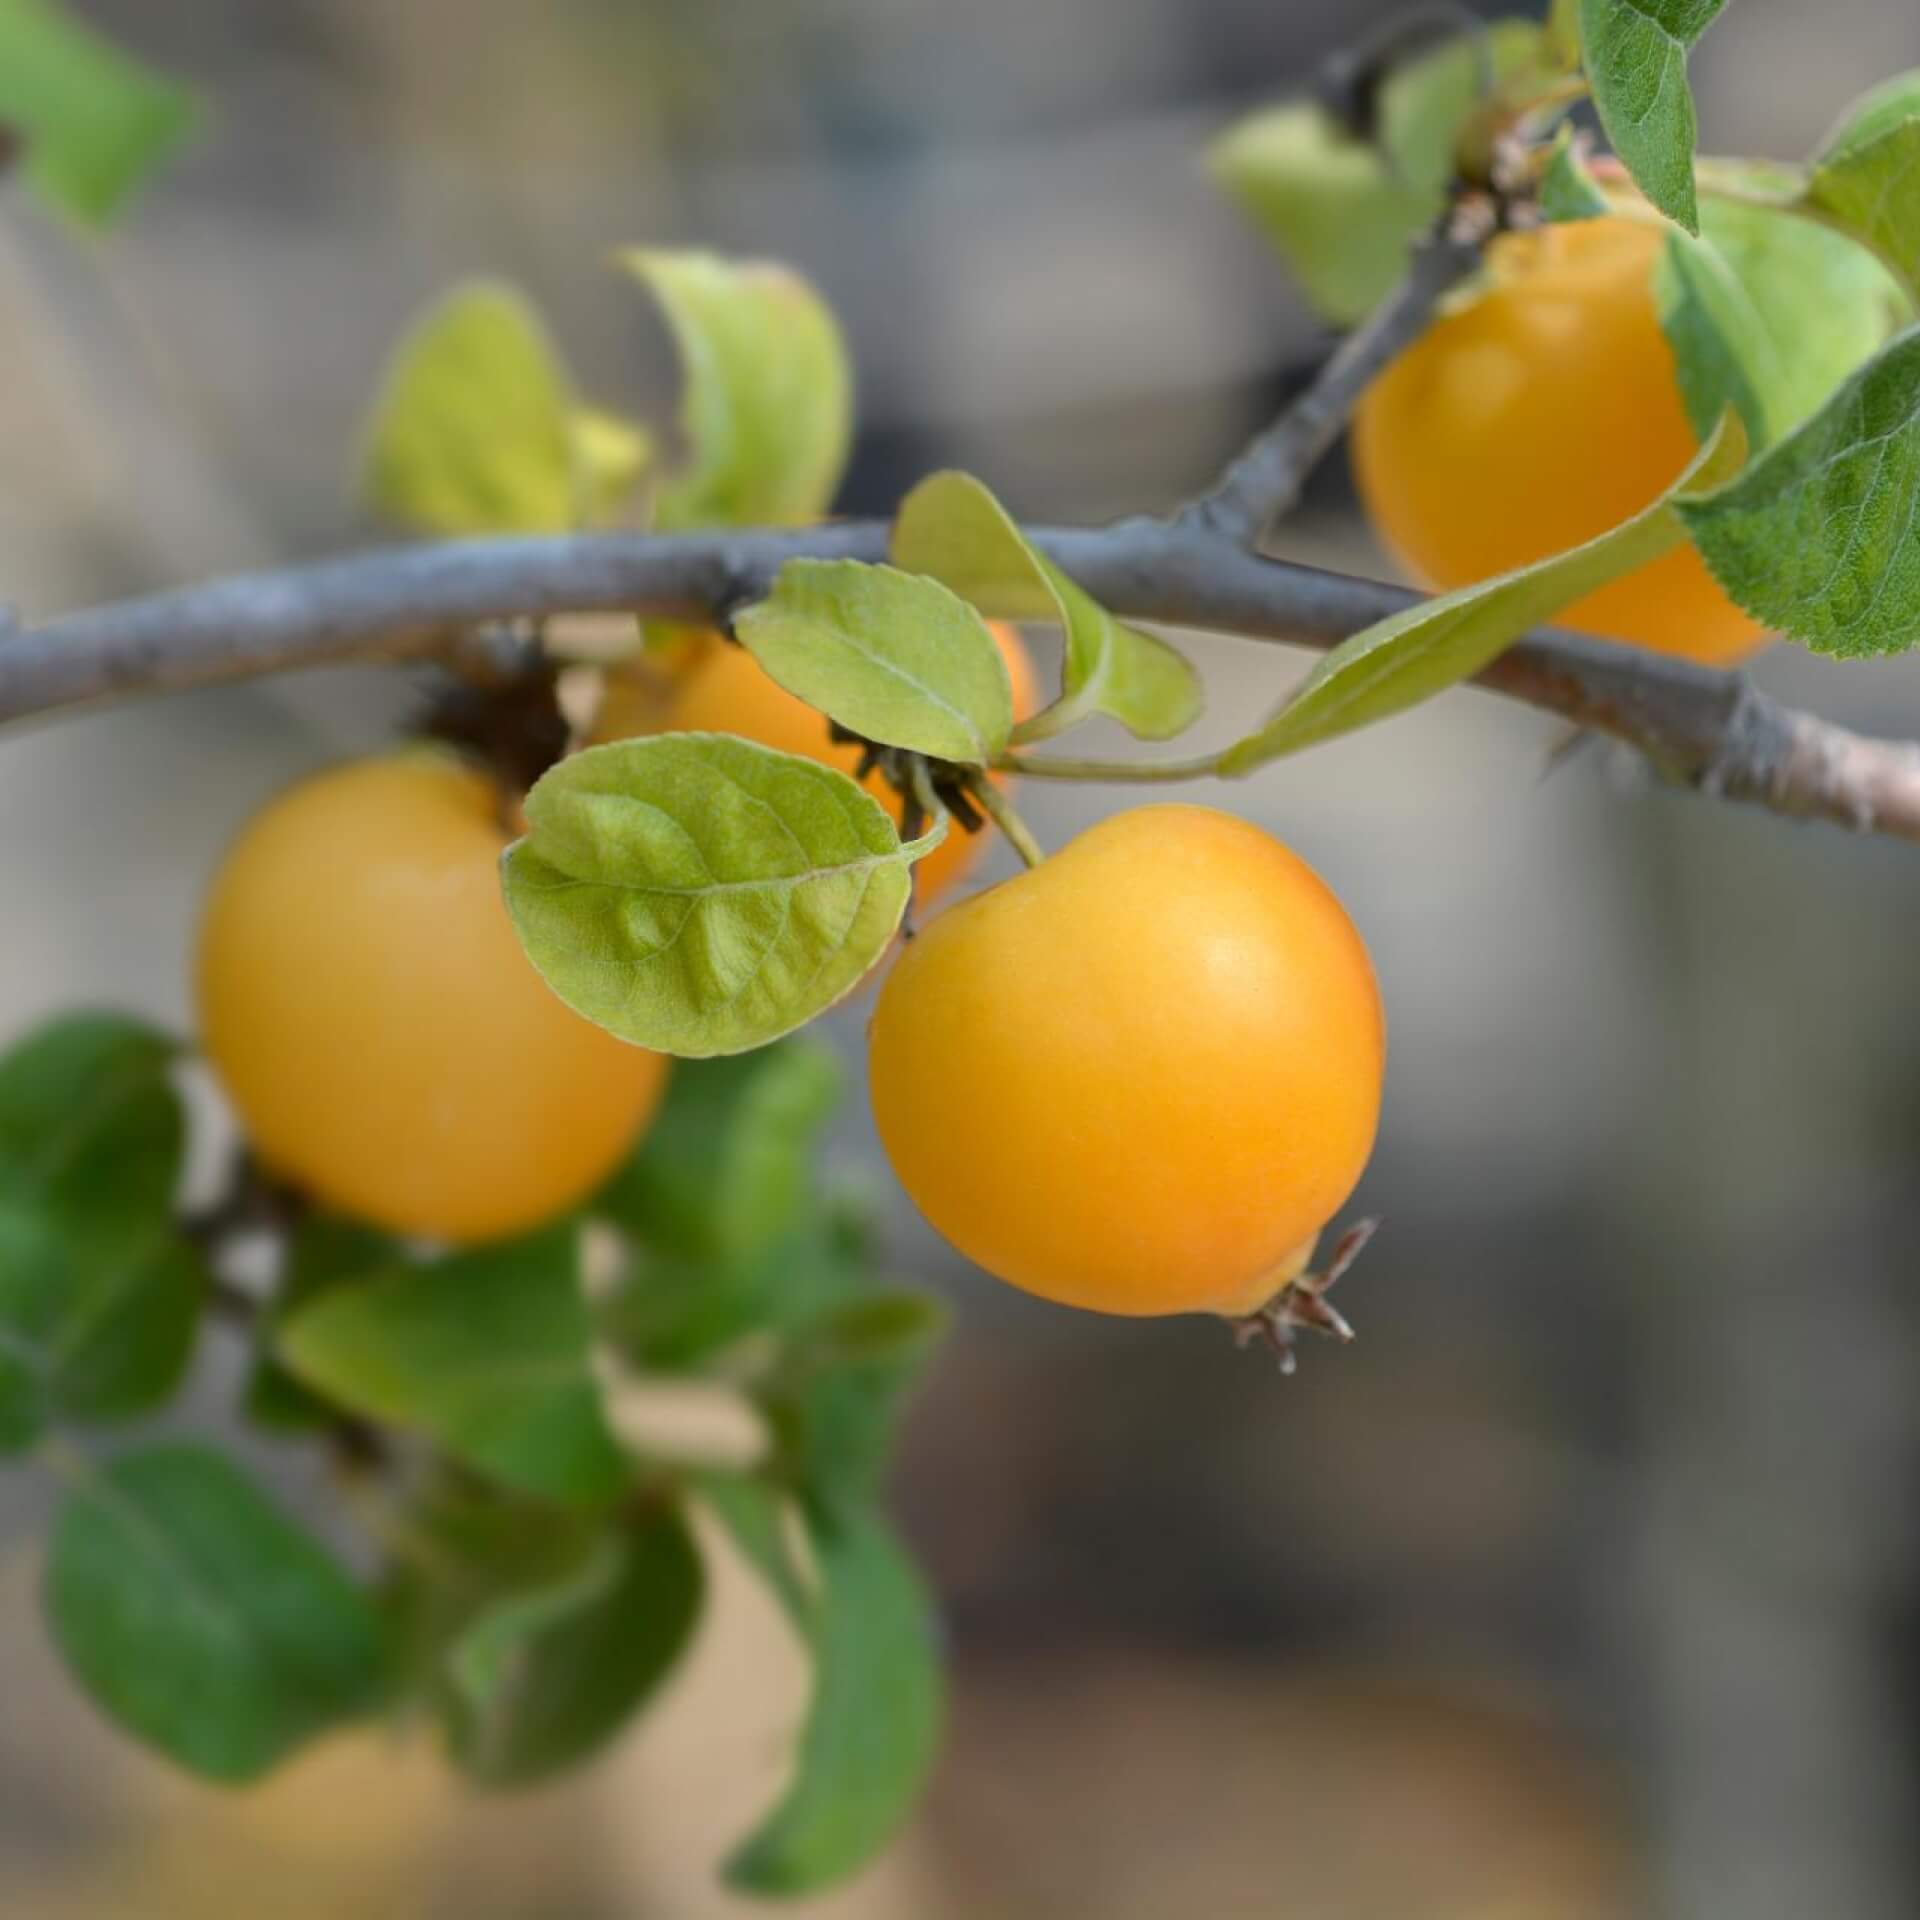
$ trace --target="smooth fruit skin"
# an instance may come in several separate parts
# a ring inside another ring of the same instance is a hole
[[[656,731],[703,731],[731,733],[781,751],[803,755],[853,775],[861,757],[859,748],[831,740],[827,722],[817,711],[779,685],[742,646],[719,644],[697,657],[660,710],[650,708],[643,694],[611,681],[594,738],[601,742]],[[944,842],[916,866],[916,899],[924,909],[969,873],[982,853],[985,836],[950,827]],[[1009,674],[1016,718],[1025,718],[1039,706],[1038,685],[1032,662],[1016,630],[1000,622],[989,622]],[[897,817],[898,803],[892,790],[876,771],[862,783]]]
[[[1225,813],[1192,806],[1153,806],[1126,812],[1090,829],[1040,866],[946,911],[903,950],[879,996],[870,1031],[870,1096],[880,1136],[899,1179],[930,1223],[977,1264],[1022,1289],[1064,1304],[1124,1315],[1253,1311],[1299,1270],[1313,1237],[1350,1195],[1375,1139],[1384,1061],[1384,1018],[1366,948],[1339,902],[1311,868],[1265,832]]]
[[[1411,574],[1437,590],[1459,587],[1581,544],[1649,505],[1697,452],[1655,306],[1651,278],[1664,239],[1658,229],[1626,217],[1554,224],[1492,243],[1489,289],[1441,318],[1375,382],[1355,412],[1352,447],[1360,498],[1377,533]],[[1729,599],[1689,543],[1556,614],[1555,624],[1714,664],[1734,661],[1760,644],[1764,631]]]
[[[499,793],[488,778],[438,750],[420,749],[347,765],[294,786],[253,819],[221,864],[204,909],[196,986],[205,1051],[262,1160],[328,1205],[401,1233],[470,1243],[531,1228],[586,1197],[613,1168],[651,1117],[664,1090],[668,1061],[620,1042],[570,1011],[541,981],[514,937],[501,895]]]

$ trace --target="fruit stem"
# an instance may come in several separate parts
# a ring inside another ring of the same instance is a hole
[[[1038,867],[1045,857],[1044,850],[1001,789],[982,773],[971,773],[967,781],[967,790],[1010,842],[1028,868]]]
[[[1211,754],[1178,761],[1160,762],[1107,761],[1050,756],[1035,759],[1008,752],[995,763],[1001,770],[1027,777],[1124,783],[1157,783],[1186,781],[1211,777],[1219,772],[1220,754]]]

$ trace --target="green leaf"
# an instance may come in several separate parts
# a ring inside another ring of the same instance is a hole
[[[1563,222],[1605,217],[1611,210],[1609,202],[1589,170],[1569,128],[1563,128],[1549,156],[1540,181],[1538,200],[1541,213],[1549,222]]]
[[[1212,174],[1282,254],[1320,316],[1336,326],[1356,325],[1389,293],[1405,273],[1409,244],[1439,217],[1455,166],[1454,145],[1478,102],[1481,76],[1479,52],[1464,37],[1397,69],[1381,88],[1379,144],[1359,140],[1317,103],[1296,103],[1260,111],[1229,130],[1209,148],[1206,158]],[[1542,28],[1529,20],[1491,22],[1486,38],[1497,86],[1551,60]]]
[[[1582,546],[1513,572],[1420,602],[1346,640],[1328,654],[1266,724],[1223,754],[1219,771],[1230,777],[1244,775],[1273,759],[1400,713],[1478,672],[1526,630],[1612,580],[1650,563],[1680,544],[1685,535],[1677,514],[1684,496],[1711,486],[1739,465],[1745,440],[1731,417],[1666,494],[1633,518]]]
[[[839,1513],[867,1505],[877,1496],[889,1460],[900,1405],[945,1332],[950,1317],[939,1303],[916,1293],[872,1295],[831,1309],[793,1341],[780,1373],[761,1392],[783,1471],[821,1508]]]
[[[690,1639],[705,1595],[702,1567],[689,1530],[677,1510],[665,1506],[615,1532],[603,1533],[580,1562],[547,1585],[504,1595],[479,1612],[449,1650],[451,1689],[444,1701],[455,1760],[467,1775],[490,1787],[520,1787],[542,1781],[583,1761],[621,1730],[669,1676]]]
[[[243,1401],[247,1417],[262,1427],[286,1431],[310,1430],[328,1424],[339,1412],[299,1381],[277,1357],[277,1341],[289,1322],[314,1301],[335,1289],[392,1269],[403,1258],[397,1245],[387,1234],[363,1224],[320,1213],[301,1218],[288,1246],[283,1277],[264,1316],[257,1355]]]
[[[172,1395],[190,1357],[204,1285],[204,1264],[173,1223],[172,1208],[184,1147],[184,1123],[169,1071],[176,1049],[166,1035],[119,1016],[79,1015],[48,1022],[0,1058],[0,1453],[31,1445],[49,1421],[108,1422],[151,1410]]]
[[[597,408],[577,407],[567,419],[575,493],[581,522],[589,527],[604,525],[621,518],[653,457],[652,440],[639,426],[617,415]]]
[[[1888,80],[1853,104],[1813,158],[1805,193],[1806,203],[1832,217],[1878,254],[1920,300],[1920,71],[1911,71]]]
[[[1697,125],[1686,65],[1688,53],[1722,8],[1726,0],[1580,0],[1581,37],[1593,100],[1606,134],[1638,186],[1659,210],[1692,234],[1699,231],[1693,160]]]
[[[684,384],[680,415],[685,465],[660,488],[656,515],[661,528],[807,523],[827,512],[845,469],[852,433],[851,375],[844,343],[831,311],[804,278],[777,262],[727,259],[704,251],[624,251],[618,264],[643,282],[660,304],[682,361]]]
[[[145,1224],[170,1213],[179,1177],[185,1130],[179,1103],[168,1077],[178,1049],[168,1036],[137,1021],[117,1015],[78,1014],[53,1019],[30,1033],[0,1058],[0,1185],[15,1195],[31,1194],[76,1211]]]
[[[780,1334],[859,1293],[871,1282],[872,1251],[831,1208],[821,1208],[771,1241],[737,1252],[685,1256],[639,1249],[624,1283],[603,1314],[604,1331],[631,1363],[645,1373],[682,1374],[699,1369],[747,1338]]]
[[[694,1259],[751,1256],[799,1223],[809,1202],[819,1137],[841,1098],[842,1072],[831,1050],[810,1041],[791,1039],[753,1052],[678,1065],[670,1077],[661,1111],[634,1153],[604,1189],[594,1206],[653,1250]]]
[[[1784,384],[1786,373],[1757,309],[1719,250],[1705,239],[1695,239],[1676,229],[1670,233],[1652,279],[1657,309],[1674,356],[1677,383],[1696,435],[1704,438],[1729,407],[1739,415],[1752,447],[1764,446],[1772,436],[1766,397]]]
[[[1789,431],[1816,410],[1841,381],[1885,342],[1897,323],[1904,303],[1894,281],[1872,254],[1843,236],[1786,210],[1734,201],[1717,195],[1713,173],[1703,181],[1701,239],[1672,233],[1655,278],[1656,295],[1690,416],[1703,436],[1729,404],[1740,412],[1756,451]]]
[[[822,1580],[814,1695],[790,1787],[773,1812],[729,1862],[726,1876],[737,1887],[760,1894],[792,1896],[814,1892],[854,1872],[881,1851],[913,1808],[933,1767],[943,1714],[943,1684],[931,1603],[917,1572],[885,1524],[873,1515],[850,1515],[815,1528],[814,1542]]]
[[[1013,720],[1011,686],[1003,659],[984,621],[968,603],[936,580],[877,564],[798,559],[783,565],[769,596],[735,616],[737,635],[772,679],[840,725],[870,740],[958,763],[984,766],[1004,751]]]
[[[563,1501],[598,1502],[616,1498],[631,1481],[631,1470],[608,1425],[591,1363],[592,1326],[581,1288],[577,1228],[565,1222],[520,1241],[483,1247],[326,1293],[291,1319],[278,1343],[282,1360],[303,1383],[364,1417],[427,1433],[451,1456],[513,1488]]]
[[[526,799],[531,835],[507,850],[507,904],[523,945],[546,982],[573,1009],[634,1044],[689,1057],[737,1052],[768,1043],[819,1014],[850,990],[884,952],[908,902],[911,864],[938,844],[942,828],[904,846],[884,806],[838,770],[728,736],[686,733],[617,742],[573,754],[541,778]]]
[[[384,1654],[378,1621],[368,1600],[329,1556],[220,1455],[193,1445],[165,1445],[125,1455],[72,1488],[57,1519],[46,1576],[45,1600],[54,1636],[73,1674],[101,1708],[125,1729],[193,1771],[224,1782],[254,1779],[320,1730],[370,1709],[383,1681]]]
[[[39,1205],[0,1194],[0,1454],[29,1447],[51,1422],[107,1423],[149,1412],[173,1396],[191,1356],[206,1279],[200,1257],[165,1221],[146,1229],[124,1230],[109,1222],[62,1219]]]
[[[810,1640],[818,1624],[818,1599],[812,1579],[797,1559],[795,1538],[800,1526],[797,1509],[787,1492],[754,1475],[711,1471],[698,1476],[693,1490],[715,1516],[744,1558],[763,1579],[795,1629]]]
[[[53,0],[0,0],[0,127],[23,141],[25,178],[45,201],[85,226],[103,227],[111,223],[145,182],[193,130],[199,113],[192,93],[130,57],[83,24],[68,7]]]
[[[1823,654],[1866,655],[1904,651],[1920,639],[1920,542],[1913,533],[1920,511],[1920,326],[1905,332],[1844,384],[1818,413],[1715,493],[1678,503],[1687,530],[1730,597],[1755,617]]]
[[[1065,638],[1062,698],[1013,730],[1013,739],[1027,741],[1049,738],[1099,711],[1117,719],[1138,737],[1158,740],[1176,736],[1199,717],[1203,688],[1189,663],[1165,641],[1117,621],[1031,545],[991,492],[971,475],[947,470],[920,482],[901,504],[892,537],[892,557],[899,567],[935,578],[990,616],[1059,623]]]
[[[392,357],[370,425],[362,486],[374,510],[421,531],[448,535],[567,530],[582,521],[590,496],[605,497],[605,467],[582,469],[599,456],[577,439],[584,417],[575,405],[571,384],[535,310],[515,289],[492,281],[474,281],[451,290],[411,330]]]

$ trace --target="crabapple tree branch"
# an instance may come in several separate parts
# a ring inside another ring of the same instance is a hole
[[[791,530],[662,535],[631,533],[497,537],[395,547],[132,598],[26,627],[0,628],[0,723],[116,697],[186,690],[359,658],[461,660],[487,622],[616,609],[665,618],[718,620],[766,591],[782,564],[796,556],[884,559],[889,527],[875,520]],[[1517,643],[1478,676],[1478,684],[1639,748],[1664,775],[1724,799],[1920,841],[1920,745],[1870,738],[1778,704],[1738,675],[1571,634],[1537,633]],[[1322,649],[1416,601],[1410,590],[1253,554],[1231,537],[1187,521],[1134,518],[1100,528],[1035,528],[1030,536],[1097,599],[1122,616]]]
[[[1307,476],[1336,440],[1358,399],[1379,373],[1426,329],[1440,300],[1479,266],[1488,220],[1476,202],[1466,202],[1451,211],[1444,226],[1414,249],[1406,276],[1365,322],[1345,337],[1304,392],[1232,462],[1213,487],[1181,508],[1177,521],[1251,546],[1297,502]]]

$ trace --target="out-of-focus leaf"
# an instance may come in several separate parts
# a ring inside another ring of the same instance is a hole
[[[608,1424],[591,1362],[592,1324],[581,1289],[577,1229],[565,1222],[520,1241],[478,1248],[325,1293],[291,1319],[279,1338],[280,1356],[297,1378],[351,1412],[427,1433],[451,1456],[511,1487],[563,1501],[604,1502],[619,1496],[632,1474]]]
[[[371,1709],[383,1680],[384,1648],[372,1605],[330,1557],[221,1456],[201,1447],[169,1444],[125,1455],[71,1489],[57,1521],[46,1576],[46,1605],[53,1632],[70,1669],[95,1702],[127,1731],[194,1771],[222,1781],[252,1780],[322,1729]]]
[[[23,143],[25,178],[44,199],[83,225],[104,228],[122,211],[139,189],[193,130],[199,112],[192,92],[134,59],[91,30],[61,0],[0,0],[0,127]]]
[[[889,1842],[917,1802],[937,1753],[944,1692],[932,1606],[917,1571],[886,1525],[875,1515],[858,1512],[815,1524],[814,1546],[821,1573],[814,1696],[788,1791],[766,1820],[731,1859],[726,1876],[737,1887],[763,1894],[798,1896],[829,1886],[865,1865]]]
[[[1915,299],[1920,299],[1920,71],[1910,71],[1888,80],[1851,105],[1813,159],[1805,193],[1806,202],[1842,224],[1876,252],[1896,272]]]
[[[244,1398],[247,1418],[264,1427],[289,1431],[307,1430],[326,1425],[339,1412],[304,1385],[279,1360],[275,1350],[280,1333],[299,1312],[335,1288],[391,1270],[401,1261],[400,1250],[388,1235],[364,1224],[322,1214],[309,1214],[298,1223],[288,1246],[283,1277],[265,1314],[256,1359]]]
[[[804,277],[776,262],[727,259],[707,252],[634,249],[618,256],[621,266],[640,280],[660,303],[681,358],[684,382],[680,414],[683,462],[659,489],[656,518],[663,528],[807,523],[827,512],[845,467],[852,433],[852,381],[844,343],[830,309]]]

